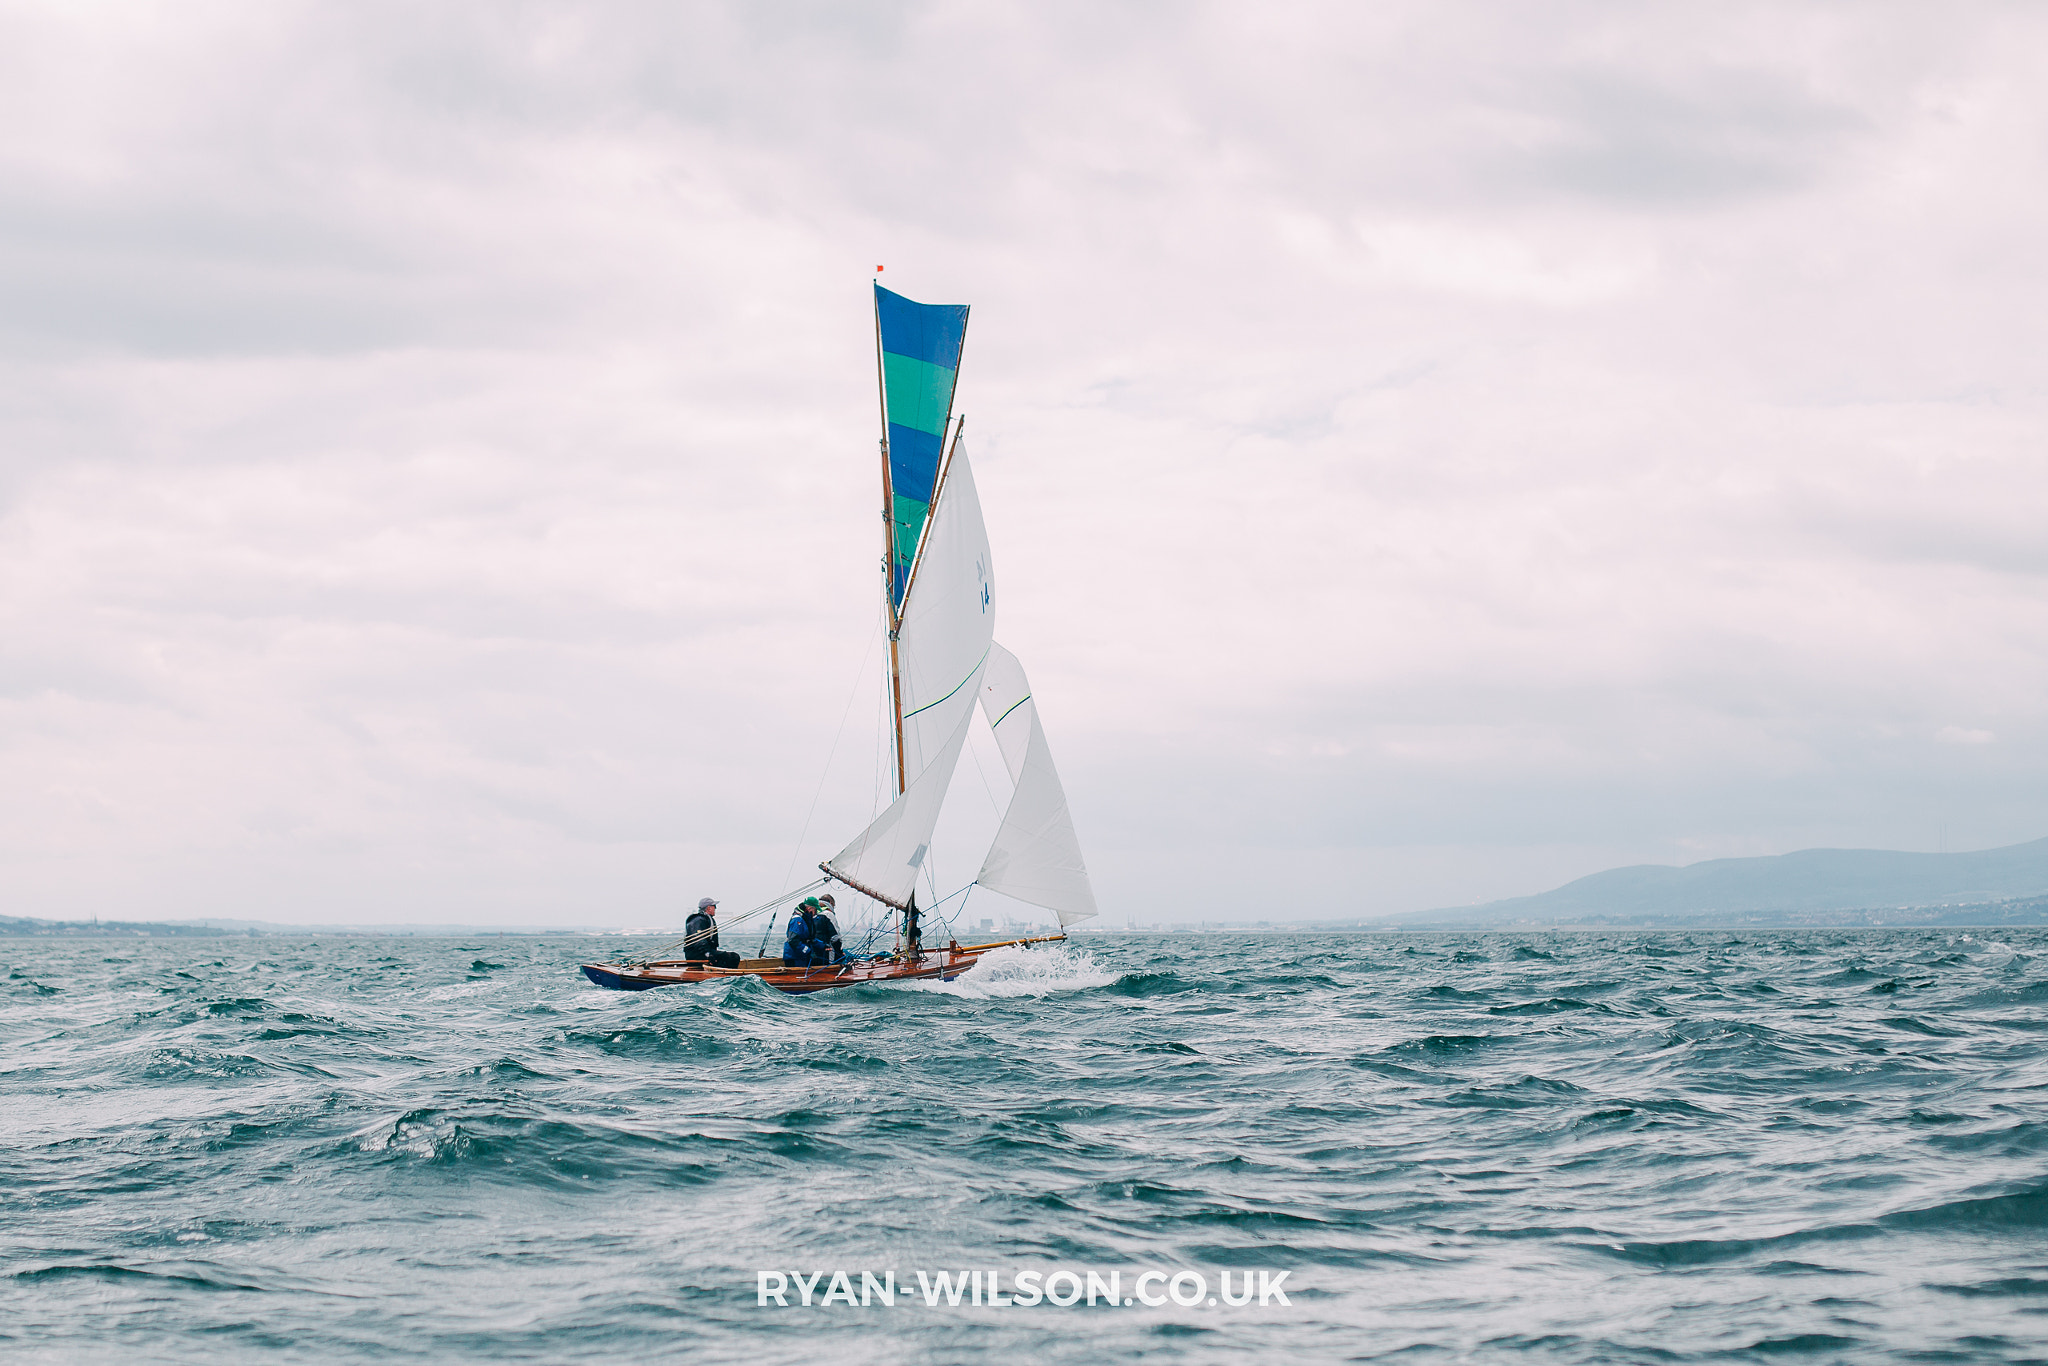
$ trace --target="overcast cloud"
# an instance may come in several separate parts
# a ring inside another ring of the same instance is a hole
[[[2048,835],[2042,333],[2048,325],[2048,14],[2021,6],[488,4],[0,6],[0,910],[12,915],[669,924],[701,892],[758,902],[852,835],[875,802],[877,487],[869,272],[916,299],[973,304],[960,396],[995,545],[1002,638],[1029,666],[1109,920],[1388,913],[1531,892],[1609,865],[1838,846],[1976,848]],[[960,772],[971,825],[1003,795],[986,754]],[[939,876],[971,875],[966,831]]]

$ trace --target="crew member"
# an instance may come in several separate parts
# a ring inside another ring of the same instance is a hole
[[[695,913],[688,917],[685,928],[686,934],[684,957],[686,961],[708,961],[718,946],[719,940],[715,922],[715,915],[718,904],[714,898],[706,896],[700,899]]]
[[[818,909],[815,913],[812,930],[815,963],[838,964],[846,961],[842,940],[834,918],[836,903],[832,895],[828,893],[818,898]]]
[[[814,916],[814,900],[807,898],[794,908],[787,926],[782,959],[786,967],[808,967],[813,961],[812,927]]]

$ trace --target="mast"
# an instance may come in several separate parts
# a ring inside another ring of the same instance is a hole
[[[885,625],[889,636],[889,713],[895,756],[892,801],[858,838],[825,865],[828,873],[899,911],[899,950],[916,956],[923,936],[915,882],[965,734],[974,699],[969,687],[986,663],[989,622],[985,614],[950,612],[952,592],[937,595],[929,612],[909,614],[910,597],[927,557],[943,549],[931,572],[953,579],[986,572],[985,534],[969,466],[962,464],[959,481],[949,478],[961,430],[952,416],[968,306],[923,304],[886,290],[875,280],[874,292],[883,485]],[[943,538],[933,538],[942,486],[946,508],[960,510]],[[920,737],[919,773],[910,774],[909,739]],[[909,697],[912,684],[940,695]],[[936,669],[947,681],[924,677]]]
[[[874,295],[879,412],[881,425],[882,519],[884,546],[882,585],[889,649],[891,710],[895,759],[895,793],[899,798],[906,789],[899,637],[900,619],[893,592],[893,570],[895,555],[895,530],[888,430],[886,373],[883,358],[879,294]]]

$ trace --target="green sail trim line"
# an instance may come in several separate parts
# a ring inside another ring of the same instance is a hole
[[[1031,694],[1027,693],[1024,697],[1015,702],[991,723],[991,730],[1000,726],[1003,721],[1019,707],[1031,700]]]
[[[956,694],[980,673],[987,660],[990,651],[986,650],[969,675],[965,678],[945,695],[925,705],[905,714],[906,721],[923,712],[941,704]]]

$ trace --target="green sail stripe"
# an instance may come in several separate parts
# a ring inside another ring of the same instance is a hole
[[[956,371],[924,361],[884,351],[882,359],[889,421],[937,436],[944,436]]]
[[[903,715],[906,721],[944,702],[959,692],[975,675],[971,673],[942,697]],[[991,652],[985,649],[984,654],[973,668],[978,672]]]
[[[990,724],[992,730],[1000,726],[1004,720],[1018,708],[1031,699],[1031,694],[1027,694],[1015,702]]]

